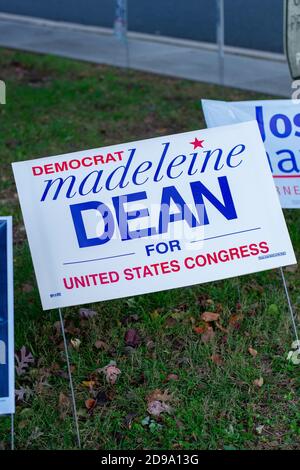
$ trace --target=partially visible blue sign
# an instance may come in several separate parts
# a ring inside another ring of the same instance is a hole
[[[14,413],[15,409],[14,396],[14,346],[13,323],[13,279],[12,256],[12,221],[10,217],[0,217],[0,414],[5,414]]]

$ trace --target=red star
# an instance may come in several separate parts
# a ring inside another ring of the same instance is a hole
[[[203,144],[204,140],[198,140],[196,137],[195,140],[192,142],[189,143],[194,146],[194,150],[199,147],[202,148],[203,148]]]

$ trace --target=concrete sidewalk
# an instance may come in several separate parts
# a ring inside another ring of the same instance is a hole
[[[36,21],[30,19],[10,18],[0,15],[0,46],[17,49],[50,54],[98,63],[120,66],[126,66],[126,53],[125,48],[113,35],[96,28],[86,28],[40,20]],[[218,53],[214,48],[203,48],[174,41],[159,41],[156,37],[151,40],[147,40],[131,35],[129,40],[130,56],[130,68],[170,76],[218,84],[219,76]],[[286,61],[280,60],[257,58],[229,53],[225,54],[225,85],[238,88],[286,97],[291,97],[291,79]]]

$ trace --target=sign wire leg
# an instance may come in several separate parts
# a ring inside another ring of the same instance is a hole
[[[79,430],[78,417],[77,413],[75,396],[73,383],[70,364],[68,349],[65,333],[63,318],[62,313],[60,308],[57,310],[59,311],[59,315],[62,333],[63,339],[66,358],[69,380],[70,389],[72,401],[73,413],[74,421],[76,430],[77,442],[79,449],[81,448],[81,443]]]
[[[125,43],[126,55],[126,64],[127,72],[129,71],[130,65],[130,54],[129,49],[128,30],[128,4],[127,0],[125,0],[125,13],[126,31]]]
[[[297,340],[297,347],[300,353],[300,348],[299,337],[297,329],[295,317],[291,301],[287,286],[287,285],[284,273],[282,267],[280,267],[280,271],[286,296],[290,313],[293,328],[296,340]]]
[[[220,85],[225,86],[225,56],[224,52],[225,36],[224,13],[224,0],[217,0],[217,40],[218,44],[219,64],[219,77]]]
[[[14,450],[15,447],[14,442],[14,415],[12,412],[11,417],[11,450]]]

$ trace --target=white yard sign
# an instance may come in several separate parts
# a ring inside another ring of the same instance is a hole
[[[196,131],[17,163],[13,167],[43,307],[49,309],[129,296],[218,280],[295,263],[295,257],[285,222],[276,193],[261,137],[256,122],[214,129]]]
[[[249,101],[239,102],[228,102],[209,100],[202,100],[202,106],[208,128],[213,127],[235,124],[249,121],[256,119],[258,124],[262,139],[265,145],[268,163],[272,172],[277,191],[283,208],[300,208],[300,101],[286,100]]]

